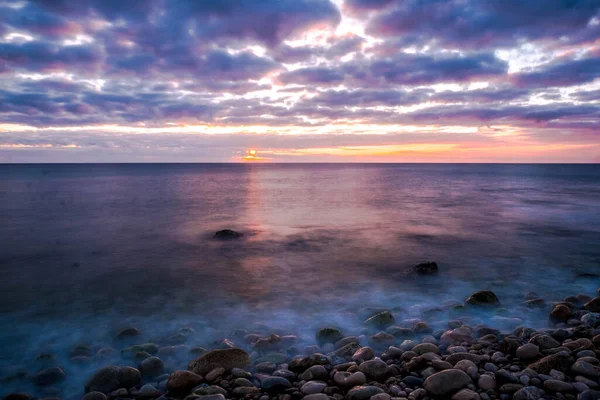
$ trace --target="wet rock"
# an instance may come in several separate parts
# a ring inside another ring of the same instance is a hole
[[[572,357],[565,351],[560,351],[560,352],[547,356],[528,366],[528,368],[542,374],[548,374],[553,368],[560,371],[564,371],[569,368],[573,361]]]
[[[531,338],[529,342],[534,344],[538,346],[541,350],[545,350],[555,348],[560,346],[560,343],[551,337],[551,336],[543,334],[540,334],[535,336]]]
[[[330,360],[324,355],[319,353],[315,353],[306,357],[293,359],[289,364],[288,368],[294,372],[301,372],[315,365],[330,365]]]
[[[226,399],[225,395],[221,393],[216,393],[218,394],[214,394],[202,395],[196,398],[195,400],[226,400]]]
[[[581,321],[585,324],[595,328],[599,328],[600,326],[600,313],[592,313],[590,312],[581,317]]]
[[[159,376],[164,373],[164,365],[162,361],[157,357],[152,356],[145,359],[140,363],[140,367],[139,369],[143,376],[152,377]]]
[[[554,307],[549,316],[549,318],[552,322],[557,323],[565,322],[569,319],[571,315],[571,311],[569,307],[563,304],[559,304],[555,306]]]
[[[544,388],[549,391],[554,392],[569,392],[574,391],[574,390],[573,386],[569,383],[554,379],[550,379],[545,381],[544,382]]]
[[[233,390],[234,397],[242,397],[254,395],[259,393],[261,391],[256,387],[238,387]]]
[[[282,392],[292,387],[291,383],[286,379],[282,377],[278,377],[274,376],[275,377],[269,377],[262,380],[261,385],[261,389],[270,394],[270,395],[274,395]]]
[[[310,381],[311,380],[326,380],[329,378],[329,374],[327,370],[324,366],[320,365],[314,365],[302,373],[299,377],[302,380]]]
[[[434,344],[428,343],[422,343],[417,345],[411,350],[413,351],[418,355],[422,355],[426,353],[433,353],[437,354],[439,351],[438,347]]]
[[[580,359],[575,362],[571,367],[571,371],[576,374],[585,376],[586,377],[594,379],[600,379],[600,367],[587,362]]]
[[[423,385],[424,389],[430,394],[434,396],[446,396],[459,390],[467,386],[472,382],[470,377],[462,371],[454,369],[450,369],[435,373],[426,379]]]
[[[352,360],[361,362],[373,359],[375,356],[373,349],[369,347],[362,347],[355,352],[352,357]]]
[[[463,389],[459,391],[459,392],[452,396],[452,400],[480,400],[480,395],[476,392],[472,390],[468,389]]]
[[[584,308],[592,312],[596,313],[600,313],[600,297],[596,297],[591,300],[584,305]]]
[[[398,326],[391,326],[386,329],[386,332],[390,334],[399,339],[407,339],[415,337],[415,333],[411,329]]]
[[[209,385],[211,386],[201,386],[193,389],[193,394],[201,396],[205,396],[217,394],[222,394],[223,396],[227,396],[227,391],[221,387],[219,386],[213,385]]]
[[[466,299],[466,303],[471,305],[482,306],[492,306],[499,305],[499,301],[496,295],[492,291],[488,291],[484,290],[485,291],[480,291],[476,292]]]
[[[516,392],[515,392],[513,396],[513,400],[539,400],[541,397],[541,393],[539,389],[537,387],[533,386],[527,386],[520,389]]]
[[[443,333],[440,339],[441,342],[452,345],[466,343],[470,345],[473,341],[471,329],[465,326],[450,330]]]
[[[376,395],[385,392],[381,388],[373,386],[357,386],[348,391],[346,396],[347,400],[367,400]]]
[[[235,348],[230,349],[213,350],[203,354],[189,364],[188,369],[193,372],[200,375],[206,374],[215,368],[221,367],[228,371],[234,368],[239,368],[244,369],[251,365],[252,361],[248,353],[241,349]]]
[[[364,373],[359,371],[354,373],[347,372],[338,372],[333,375],[333,380],[338,386],[343,387],[351,387],[363,385],[368,381]]]
[[[374,335],[372,335],[369,339],[369,344],[377,348],[386,347],[391,345],[395,343],[396,341],[396,337],[388,333],[384,332],[380,332]]]
[[[225,240],[236,239],[241,238],[244,234],[230,229],[223,229],[225,230],[220,230],[216,232],[213,236],[213,238],[221,240]]]
[[[271,374],[276,370],[277,366],[275,363],[271,362],[262,362],[257,364],[256,364],[254,368],[255,372]]]
[[[488,375],[483,375],[479,376],[478,384],[479,388],[483,389],[484,390],[492,390],[496,388],[496,381],[495,377]]]
[[[439,269],[437,264],[434,262],[425,262],[417,265],[413,267],[413,272],[419,275],[435,275],[439,273]]]
[[[138,329],[134,327],[131,327],[123,329],[117,334],[116,338],[119,340],[129,340],[135,338],[136,338],[142,334],[142,332]]]
[[[124,388],[128,389],[140,384],[142,380],[140,372],[135,368],[124,366],[107,366],[95,372],[90,379],[86,382],[84,387],[86,392],[98,391],[104,393],[109,393],[120,388]]]
[[[85,394],[82,398],[82,400],[106,400],[108,399],[106,395],[104,393],[95,391]]]
[[[323,346],[325,344],[330,343],[334,344],[345,337],[339,329],[331,327],[327,327],[319,330],[316,334],[316,339],[319,346]]]
[[[389,376],[391,372],[389,366],[385,362],[377,358],[372,360],[366,361],[359,365],[359,370],[365,374],[368,378],[379,381],[379,380],[383,380]]]
[[[475,363],[475,364],[479,364],[482,360],[481,356],[475,354],[469,353],[457,353],[449,355],[446,359],[446,361],[447,361],[453,365],[462,360],[469,360]]]
[[[331,354],[335,357],[339,359],[346,360],[351,360],[356,351],[357,351],[361,348],[360,344],[353,342],[352,342],[340,348]]]
[[[317,393],[319,394],[314,394],[308,395],[303,397],[302,400],[327,400],[331,399],[327,395],[322,393]]]
[[[425,334],[432,333],[433,329],[425,322],[423,321],[419,321],[413,325],[412,329],[414,333],[419,334]]]
[[[365,321],[365,325],[374,328],[378,330],[382,329],[386,329],[386,328],[395,324],[395,318],[391,312],[386,310],[378,313],[372,316]]]
[[[179,396],[187,394],[193,389],[197,386],[201,384],[203,380],[202,376],[190,371],[183,370],[179,370],[172,373],[169,378],[167,382],[167,387],[170,393]]]
[[[162,393],[152,385],[151,384],[147,384],[142,386],[138,392],[137,398],[149,399],[159,397]]]
[[[65,372],[61,368],[55,367],[51,367],[53,368],[48,368],[43,370],[39,372],[33,376],[33,381],[35,385],[40,386],[46,386],[56,384],[62,382],[66,377]]]
[[[218,367],[213,369],[206,374],[205,373],[204,379],[208,382],[213,382],[217,380],[225,373],[225,369],[221,367]]]
[[[328,385],[324,382],[318,381],[310,381],[305,383],[305,384],[301,386],[300,391],[305,395],[315,394],[323,392],[323,391],[327,386]]]
[[[517,348],[516,352],[516,356],[520,359],[525,360],[534,360],[539,354],[539,347],[536,345],[532,343],[528,343],[526,344],[521,346]]]

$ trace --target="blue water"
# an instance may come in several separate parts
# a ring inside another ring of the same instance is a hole
[[[350,333],[360,333],[361,307],[394,308],[397,319],[422,317],[433,308],[460,302],[476,289],[493,289],[505,307],[504,317],[520,317],[527,326],[545,327],[549,309],[526,311],[517,308],[525,292],[534,291],[550,302],[578,292],[593,295],[600,281],[581,273],[600,274],[600,165],[382,164],[83,164],[77,165],[0,165],[0,355],[0,377],[22,370],[34,373],[38,353],[53,351],[73,376],[90,372],[84,367],[67,366],[66,349],[78,343],[108,343],[121,326],[137,325],[152,339],[189,325],[198,331],[191,344],[209,346],[212,340],[226,337],[233,328],[246,328],[259,321],[273,329],[309,337],[322,324],[336,324]],[[438,278],[416,278],[409,273],[412,265],[431,259],[441,267]],[[228,227],[246,234],[240,241],[220,242],[212,239],[213,232]],[[481,314],[473,320],[508,329],[504,320]],[[441,324],[450,317],[444,307],[441,313],[427,322]],[[70,394],[82,383],[75,379]]]

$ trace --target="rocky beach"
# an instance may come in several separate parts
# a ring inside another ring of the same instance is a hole
[[[403,317],[403,310],[364,308],[344,316],[361,322],[357,331],[347,331],[334,324],[317,329],[312,336],[300,335],[283,327],[270,326],[269,321],[259,321],[245,329],[215,332],[210,340],[189,327],[182,327],[165,337],[154,338],[151,333],[132,326],[124,328],[113,336],[110,343],[73,344],[66,354],[45,353],[37,355],[35,368],[0,377],[5,400],[57,399],[76,400],[150,399],[217,400],[229,399],[282,400],[418,400],[437,399],[470,400],[600,399],[600,289],[595,293],[580,293],[561,299],[545,299],[532,292],[523,293],[520,305],[514,309],[504,308],[502,299],[490,290],[477,291],[461,301],[428,310],[421,319]],[[522,316],[528,313],[546,314],[547,326],[534,329],[523,324]],[[430,262],[416,265],[412,271],[417,277],[438,274],[438,265]],[[492,323],[482,324],[484,314],[488,321],[508,321],[513,327],[500,329]],[[240,238],[229,231],[216,236],[220,239]],[[454,319],[440,320],[438,316],[444,310]]]

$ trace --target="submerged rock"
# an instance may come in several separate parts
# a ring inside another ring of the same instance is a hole
[[[142,332],[138,329],[134,327],[130,327],[122,330],[117,334],[116,338],[119,340],[129,340],[137,337],[141,335]]]
[[[316,339],[319,346],[323,346],[324,344],[331,343],[333,344],[344,338],[343,333],[339,329],[331,327],[326,327],[319,330],[316,334]]]
[[[466,303],[473,305],[482,306],[492,306],[499,305],[499,300],[495,293],[491,291],[484,290],[482,291],[478,291],[476,292],[466,299]]]
[[[225,230],[220,230],[216,232],[213,236],[213,238],[223,240],[235,239],[243,237],[243,233],[228,229],[223,229]]]
[[[120,388],[124,388],[128,389],[132,387],[140,384],[142,380],[140,372],[135,368],[124,366],[107,366],[97,371],[86,383],[84,387],[86,392],[98,391],[104,393],[109,393]]]
[[[251,365],[252,361],[248,353],[242,349],[234,348],[229,349],[213,350],[203,354],[189,364],[188,369],[196,374],[203,375],[209,372],[215,368],[222,367],[227,371],[231,371],[234,368],[244,369]]]
[[[66,377],[65,372],[61,368],[55,367],[45,369],[39,372],[33,376],[33,381],[36,385],[41,386],[46,386],[58,383],[63,381]]]
[[[395,318],[391,312],[386,310],[378,313],[374,315],[367,319],[364,323],[367,326],[377,329],[384,329],[395,324],[396,321]]]
[[[434,275],[438,274],[439,270],[438,265],[434,262],[425,262],[417,265],[413,267],[413,272],[419,275]]]

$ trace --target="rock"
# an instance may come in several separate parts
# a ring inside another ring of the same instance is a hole
[[[199,375],[205,374],[216,368],[221,367],[225,369],[225,371],[230,371],[234,368],[239,368],[244,369],[251,365],[252,361],[248,353],[241,349],[235,348],[229,349],[213,350],[203,354],[189,364],[187,369]]]
[[[193,390],[193,394],[201,396],[218,394],[222,394],[223,396],[227,396],[227,391],[221,387],[216,385],[212,385],[210,386],[202,386],[198,387]]]
[[[554,379],[549,379],[545,381],[544,382],[544,388],[549,391],[556,392],[570,392],[574,391],[574,390],[573,386],[569,383]]]
[[[417,265],[413,267],[413,272],[419,275],[434,275],[438,274],[439,270],[438,265],[434,262],[425,262]]]
[[[378,381],[383,380],[388,377],[391,372],[389,366],[385,362],[377,358],[372,360],[366,361],[359,365],[359,370],[365,374],[369,378]]]
[[[275,376],[273,377],[268,377],[262,380],[261,385],[261,389],[268,393],[272,395],[278,394],[292,387],[291,383],[287,379],[280,377]]]
[[[346,372],[336,372],[333,377],[333,381],[339,386],[344,387],[351,387],[363,385],[368,381],[364,373],[359,371],[354,373]]]
[[[323,392],[323,391],[327,385],[325,382],[317,381],[310,381],[305,383],[305,384],[301,386],[300,391],[305,395],[315,394]]]
[[[194,399],[197,400],[226,400],[225,395],[221,393],[218,393],[214,394],[202,395]]]
[[[170,393],[177,395],[185,395],[189,393],[192,389],[201,384],[203,380],[202,376],[190,371],[183,370],[179,370],[172,373],[169,377],[167,383],[167,387]]]
[[[540,334],[535,336],[531,338],[529,342],[534,344],[538,346],[540,350],[545,350],[555,348],[560,346],[560,343],[551,337],[551,336],[543,334]]]
[[[419,334],[423,334],[432,333],[433,329],[425,322],[423,321],[419,321],[413,325],[412,329],[414,333]]]
[[[570,308],[563,304],[559,304],[555,306],[554,307],[549,316],[549,318],[552,322],[557,323],[565,322],[569,319],[571,315],[571,311]]]
[[[147,399],[160,397],[162,393],[158,390],[152,385],[150,384],[146,384],[141,387],[138,393],[137,397],[139,398],[143,398]]]
[[[122,330],[117,334],[116,338],[119,340],[127,340],[131,339],[136,338],[142,334],[142,332],[138,329],[134,327],[130,327]]]
[[[452,397],[452,400],[480,400],[480,395],[476,392],[469,389],[462,389]]]
[[[367,319],[364,323],[368,326],[377,329],[377,330],[384,329],[395,324],[395,318],[390,311],[383,311],[374,315]]]
[[[351,360],[354,354],[361,348],[360,344],[353,342],[350,343],[338,349],[334,352],[332,353],[335,358],[337,358],[345,360]]]
[[[368,400],[373,396],[384,392],[382,389],[374,386],[356,386],[347,392],[346,399],[349,400]]]
[[[592,312],[596,313],[600,313],[600,297],[596,297],[591,300],[584,305],[584,308]]]
[[[371,396],[370,400],[390,400],[391,398],[391,396],[389,394],[385,393],[382,393]]]
[[[412,338],[416,335],[415,334],[411,329],[397,326],[391,326],[386,329],[386,332],[394,336],[399,339],[407,339]]]
[[[589,378],[596,379],[600,378],[600,367],[593,365],[588,362],[581,360],[577,360],[571,367],[571,371],[576,374],[585,376]]]
[[[508,383],[503,385],[499,388],[500,393],[507,394],[512,394],[517,392],[524,387],[523,386],[523,385],[515,383]]]
[[[520,359],[525,360],[532,360],[536,358],[539,354],[539,347],[536,345],[532,343],[527,343],[517,348],[516,352],[516,356]]]
[[[385,347],[395,344],[396,340],[396,337],[388,333],[384,332],[380,332],[374,335],[372,335],[369,339],[369,343],[373,346],[378,348]]]
[[[213,382],[219,379],[225,373],[225,369],[221,367],[217,367],[208,372],[204,377],[204,379],[208,382]]]
[[[479,377],[478,384],[479,388],[483,389],[484,390],[492,390],[496,388],[496,381],[495,377],[488,375],[483,374]]]
[[[143,360],[140,364],[139,369],[143,376],[152,377],[161,376],[164,372],[164,365],[162,361],[157,357],[152,356]]]
[[[411,350],[414,352],[419,355],[421,355],[427,353],[433,353],[437,354],[439,351],[438,346],[435,345],[430,343],[422,343],[417,345]]]
[[[470,297],[466,299],[466,303],[473,305],[480,306],[492,306],[499,305],[499,301],[496,295],[491,291],[478,291],[470,296]]]
[[[516,392],[515,392],[513,396],[513,400],[538,400],[541,398],[541,394],[540,390],[536,387],[534,386],[528,386],[520,389]]]
[[[120,388],[128,389],[132,387],[140,384],[142,380],[140,372],[135,368],[124,366],[107,366],[95,372],[93,376],[86,382],[84,387],[86,392],[98,391],[104,393],[109,393]]]
[[[456,354],[452,354],[446,358],[446,362],[447,361],[453,365],[462,360],[469,360],[475,363],[475,364],[479,364],[482,360],[481,356],[475,354],[469,353],[454,353]]]
[[[443,333],[440,339],[441,342],[446,344],[455,345],[455,344],[459,345],[463,343],[472,344],[473,340],[472,336],[472,332],[470,328],[464,326],[451,330],[447,331]]]
[[[315,353],[306,357],[293,359],[289,364],[288,369],[294,372],[301,372],[315,365],[330,365],[330,360],[324,355],[319,353]]]
[[[213,236],[213,238],[221,240],[227,240],[241,238],[243,235],[243,233],[228,229],[223,229],[225,230],[220,230],[216,232]]]
[[[352,360],[361,362],[373,359],[375,356],[373,349],[369,347],[362,347],[355,352],[352,357]]]
[[[234,397],[242,397],[254,395],[259,393],[261,391],[256,387],[238,387],[233,390]]]
[[[314,394],[308,395],[303,397],[302,400],[327,400],[331,399],[327,395],[322,393],[317,393],[319,394]]]
[[[573,361],[572,357],[565,351],[561,351],[554,354],[547,356],[528,366],[528,368],[542,374],[547,374],[553,369],[563,371],[567,370]]]
[[[326,327],[319,330],[316,334],[316,339],[319,346],[323,346],[325,344],[330,343],[334,344],[345,337],[339,329],[330,327]]]
[[[430,394],[434,396],[446,396],[463,388],[470,384],[472,382],[470,377],[462,371],[454,369],[449,369],[433,374],[426,379],[423,385],[424,389]]]
[[[299,377],[302,380],[310,381],[313,380],[326,380],[329,378],[329,374],[327,370],[324,366],[320,365],[314,365],[302,373]]]
[[[55,367],[51,367],[38,372],[33,377],[33,381],[35,385],[40,386],[46,386],[56,384],[63,381],[66,377],[65,372],[61,368]]]
[[[108,399],[106,395],[104,393],[95,391],[85,394],[82,398],[82,400],[106,400]]]
[[[600,326],[600,313],[592,313],[590,312],[581,317],[581,321],[585,324],[595,328],[599,328]]]

